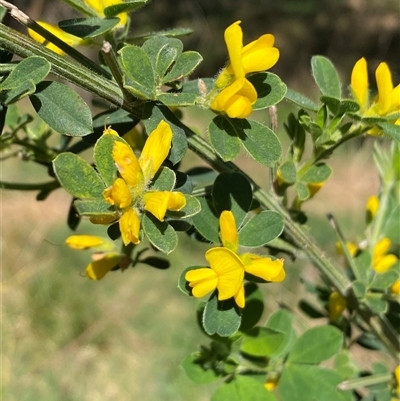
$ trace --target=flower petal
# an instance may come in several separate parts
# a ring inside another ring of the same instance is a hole
[[[267,257],[261,257],[257,255],[248,254],[244,254],[240,256],[244,262],[244,268],[246,272],[270,282],[278,282],[282,281],[285,277],[285,273],[283,267],[283,259],[279,259],[273,260]]]
[[[206,252],[205,256],[211,267],[214,270],[218,277],[218,281],[217,288],[219,293],[218,298],[219,300],[223,300],[231,298],[236,294],[243,283],[244,273],[243,263],[237,255],[229,249],[220,247],[212,248]]]
[[[244,308],[245,304],[245,293],[243,284],[242,284],[237,292],[234,296],[235,301],[237,305],[241,308]]]
[[[241,21],[237,21],[225,29],[224,37],[225,41],[228,51],[230,61],[230,65],[237,80],[239,78],[244,78],[245,72],[242,63],[243,34],[242,30],[240,26]]]
[[[245,46],[242,51],[242,64],[246,74],[268,70],[275,65],[279,58],[280,53],[278,49],[273,46],[275,39],[273,35],[269,34],[266,34],[261,36],[261,37]]]
[[[373,259],[374,261],[378,259],[388,252],[387,251],[391,248],[391,241],[388,237],[384,237],[376,243],[373,252]]]
[[[139,159],[139,163],[143,172],[145,182],[151,180],[160,168],[163,162],[167,157],[170,150],[173,135],[169,124],[161,120],[156,129],[148,136],[142,152]]]
[[[384,63],[380,63],[376,70],[376,79],[378,90],[378,97],[377,104],[379,107],[379,114],[384,115],[388,112],[391,106],[392,101],[392,97],[393,85],[391,73],[389,68],[387,64],[383,62]]]
[[[140,241],[139,237],[140,225],[140,219],[138,213],[132,207],[123,213],[119,221],[119,225],[123,243],[126,247],[129,243],[138,244]]]
[[[144,209],[149,212],[160,221],[164,221],[164,218],[168,207],[169,199],[172,193],[168,191],[149,191],[144,194]]]
[[[82,39],[73,35],[67,33],[57,26],[40,21],[37,21],[38,24],[67,44],[72,47],[80,45],[83,41]],[[36,32],[31,29],[28,29],[29,36],[37,42],[43,44],[50,50],[60,55],[66,54],[62,50],[52,43],[48,42],[46,44],[47,40]]]
[[[200,298],[204,296],[217,288],[218,279],[216,273],[212,269],[208,268],[199,268],[201,269],[190,270],[185,274],[185,278],[189,283],[190,287],[192,287],[192,293],[196,298]]]
[[[127,185],[125,181],[121,178],[117,178],[114,182],[112,186],[104,190],[103,193],[104,198],[109,204],[118,206],[120,208],[125,208],[131,205],[132,201],[132,196],[130,190]]]
[[[135,154],[128,144],[120,141],[115,141],[114,143],[112,156],[119,172],[122,177],[126,182],[129,187],[133,188],[143,185],[143,176],[141,168],[138,160]]]
[[[104,257],[89,264],[86,269],[86,274],[90,279],[95,280],[99,280],[103,278],[109,271],[118,265],[121,259],[121,255],[114,253],[104,254]]]
[[[398,260],[397,256],[393,254],[387,254],[389,255],[382,256],[378,261],[374,261],[373,265],[373,269],[379,274],[386,272],[388,270],[396,264]]]
[[[233,213],[225,210],[221,214],[219,219],[220,231],[220,236],[223,246],[231,250],[236,253],[238,249],[238,236],[235,219]]]
[[[368,80],[368,76],[367,63],[365,58],[360,58],[356,63],[353,68],[351,76],[351,88],[354,96],[356,100],[360,105],[362,109],[367,106],[368,96],[368,87],[369,85]]]
[[[69,247],[73,249],[80,250],[87,249],[100,246],[104,244],[104,239],[100,237],[96,236],[88,235],[74,235],[69,237],[68,237],[65,242]]]

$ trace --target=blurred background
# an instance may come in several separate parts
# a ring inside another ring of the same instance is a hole
[[[81,277],[91,253],[71,251],[64,246],[65,237],[72,234],[65,223],[71,197],[60,189],[43,202],[36,202],[34,193],[2,190],[1,194],[2,334],[2,396],[6,401],[92,401],[96,400],[207,401],[217,385],[197,385],[191,382],[179,366],[184,357],[195,350],[199,342],[207,345],[209,341],[196,326],[195,309],[199,301],[185,297],[175,286],[180,273],[189,264],[203,264],[206,245],[192,242],[182,233],[180,248],[170,256],[171,267],[165,272],[143,264],[124,272],[109,273],[100,283]],[[310,76],[310,57],[315,54],[327,55],[338,68],[344,85],[348,85],[352,66],[362,55],[368,59],[372,87],[375,68],[383,60],[390,64],[395,85],[400,81],[400,6],[398,0],[250,0],[155,0],[132,16],[131,35],[177,27],[192,27],[195,33],[183,39],[186,48],[200,51],[204,60],[194,77],[215,76],[227,58],[222,32],[230,24],[240,18],[247,43],[265,33],[273,33],[282,56],[273,70],[291,87],[315,98],[316,89]],[[364,211],[367,198],[379,191],[379,182],[372,158],[373,140],[368,138],[346,145],[330,163],[334,173],[320,193],[304,207],[310,215],[309,230],[330,256],[334,257],[335,235],[325,217],[329,211],[335,215],[349,240],[359,240],[364,228]],[[316,272],[305,261],[288,262],[286,266],[288,277],[283,284],[262,286],[268,300],[262,324],[279,305],[295,306],[304,293],[298,277],[318,278]],[[60,0],[14,0],[15,4],[31,17],[53,23],[79,15]],[[40,182],[48,180],[45,168],[10,158],[1,164],[1,176],[3,181]],[[236,162],[265,186],[269,169],[259,167],[243,153]],[[184,115],[186,124],[204,133],[211,114],[188,109]],[[367,359],[360,352],[356,362],[367,369],[373,361],[383,358],[379,353],[370,351]],[[283,102],[278,108],[280,117],[279,134],[285,144],[282,124],[285,116],[296,108]],[[84,221],[76,232],[103,234]],[[187,168],[199,161],[190,153],[182,165]],[[260,112],[255,117],[265,122],[268,116]],[[24,31],[15,21],[8,21],[14,28]]]

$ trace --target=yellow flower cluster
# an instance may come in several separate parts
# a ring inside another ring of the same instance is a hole
[[[279,282],[285,279],[285,273],[282,259],[273,260],[268,257],[262,257],[258,255],[247,253],[239,255],[237,252],[239,247],[237,230],[234,216],[231,211],[223,211],[220,216],[219,222],[220,226],[220,238],[222,243],[222,247],[215,247],[210,249],[206,252],[205,257],[209,263],[210,267],[207,267],[191,270],[186,273],[185,278],[192,289],[193,296],[200,298],[212,291],[218,289],[218,301],[226,300],[233,297],[237,305],[242,308],[245,306],[245,297],[243,280],[246,272],[270,282]]]
[[[227,67],[223,69],[216,81],[215,87],[219,92],[213,100],[211,104],[211,109],[219,112],[223,112],[232,118],[246,118],[252,113],[252,105],[257,101],[257,94],[256,90],[250,81],[246,79],[246,75],[255,72],[259,72],[267,70],[276,64],[279,58],[279,50],[273,46],[275,39],[273,35],[269,34],[263,35],[256,40],[243,47],[243,33],[240,25],[241,21],[236,21],[225,30],[224,38],[227,46],[230,62]]]
[[[369,99],[369,87],[367,63],[366,59],[361,57],[356,63],[352,71],[351,78],[351,89],[355,99],[360,106],[360,111],[364,117],[388,117],[392,114],[400,112],[400,84],[394,87],[391,72],[387,64],[383,62],[379,64],[376,70],[375,75],[378,91],[377,95],[371,102]],[[380,129],[376,127],[367,132],[372,135],[380,135]],[[400,118],[393,118],[394,124],[400,125]]]
[[[85,40],[66,32],[57,26],[41,21],[37,21],[38,24],[73,48],[74,47],[84,44]],[[110,6],[123,3],[123,0],[84,0],[87,6],[94,10],[98,17],[105,18],[104,9]],[[28,33],[31,38],[40,43],[45,45],[48,49],[60,55],[64,55],[64,52],[52,43],[46,43],[46,39],[33,30],[28,28]],[[123,12],[118,14],[119,22],[115,28],[122,28],[128,23],[128,13]]]

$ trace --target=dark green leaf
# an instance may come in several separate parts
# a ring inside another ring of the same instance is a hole
[[[239,233],[239,245],[247,247],[259,247],[264,245],[275,239],[282,233],[284,226],[284,222],[283,218],[279,213],[272,211],[265,210],[253,216],[241,229]]]
[[[128,90],[135,96],[141,99],[155,99],[155,93],[156,86],[155,73],[149,57],[143,49],[139,47],[131,45],[127,45],[120,50],[121,59],[124,76],[124,87]]]
[[[289,355],[288,361],[292,363],[309,364],[317,364],[331,357],[338,352],[342,345],[343,339],[343,333],[333,326],[319,326],[311,329],[302,334],[300,338],[295,343],[292,350]]]
[[[219,301],[215,292],[208,301],[204,310],[202,323],[206,333],[210,335],[217,334],[223,337],[228,337],[237,332],[241,322],[241,315],[237,306],[234,300],[230,299],[223,301]]]
[[[183,360],[181,365],[183,369],[189,378],[194,382],[198,384],[205,384],[210,383],[217,380],[219,377],[212,368],[207,369],[203,367],[203,361],[198,353],[192,353]]]
[[[280,102],[285,96],[287,88],[286,86],[277,75],[269,72],[262,72],[260,73],[256,73],[249,76],[248,79],[254,86],[257,92],[257,100],[253,106],[253,110],[259,110],[267,108]]]
[[[377,125],[383,130],[383,132],[389,136],[394,140],[399,143],[400,143],[400,126],[392,123],[386,122],[382,122]]]
[[[197,52],[193,51],[187,51],[179,55],[172,68],[163,79],[161,83],[166,83],[174,81],[190,75],[193,72],[203,59],[201,55]]]
[[[251,206],[252,200],[252,191],[251,186],[247,179],[241,173],[221,173],[215,180],[212,192],[215,208],[219,216],[224,210],[232,211],[234,215],[237,227],[239,228],[242,224]]]
[[[279,160],[282,154],[282,148],[279,140],[273,131],[265,125],[256,121],[239,119],[234,119],[232,122],[238,137],[247,151],[255,160],[261,164],[271,167]]]
[[[341,85],[338,74],[334,66],[331,61],[327,58],[323,56],[313,56],[311,62],[313,76],[317,84],[323,95],[341,99]]]
[[[170,253],[177,247],[178,243],[178,238],[176,233],[174,229],[165,221],[161,222],[150,213],[143,214],[142,223],[143,231],[148,239],[152,244],[155,247],[166,254]]]
[[[61,21],[57,24],[62,30],[72,35],[85,39],[94,38],[107,32],[114,28],[118,24],[119,20],[118,18],[105,18],[93,17],[91,18],[78,18],[67,20]]]
[[[37,89],[36,93],[30,96],[31,103],[40,117],[53,129],[61,134],[71,136],[82,136],[87,135],[93,132],[91,111],[87,105],[75,91],[62,83],[56,82],[42,82],[37,85]]]
[[[135,11],[144,6],[150,0],[137,0],[133,1],[127,1],[119,3],[109,6],[104,9],[104,15],[107,17],[112,17],[124,12],[128,13],[134,11]]]
[[[225,161],[230,161],[235,159],[238,155],[240,151],[240,142],[237,130],[234,125],[232,120],[222,115],[218,115],[220,116],[215,117],[209,125],[208,130],[210,138],[211,143],[218,155]]]
[[[150,190],[161,191],[172,191],[175,185],[176,179],[176,177],[174,171],[164,166],[160,168],[160,169],[155,176],[152,183]]]
[[[313,111],[318,111],[319,107],[317,104],[303,95],[297,92],[292,89],[288,88],[284,97],[288,100],[305,109],[307,109]]]
[[[204,198],[198,198],[201,206],[201,211],[192,218],[193,223],[196,229],[203,237],[211,242],[216,243],[220,243],[219,234],[219,218],[211,201],[211,200]]]
[[[242,310],[242,321],[240,327],[240,331],[245,333],[257,324],[261,317],[264,309],[263,296],[257,285],[257,284],[249,282],[245,284],[245,306]]]
[[[57,156],[53,161],[53,168],[58,180],[65,190],[75,197],[85,199],[103,199],[103,191],[105,187],[101,179],[92,166],[91,166],[84,160],[78,156],[69,152],[65,152]]]

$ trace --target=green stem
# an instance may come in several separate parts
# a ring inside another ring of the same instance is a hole
[[[348,380],[342,382],[338,385],[338,389],[342,391],[351,390],[363,387],[366,387],[383,383],[387,383],[393,380],[393,376],[390,372],[388,373],[379,374]]]

